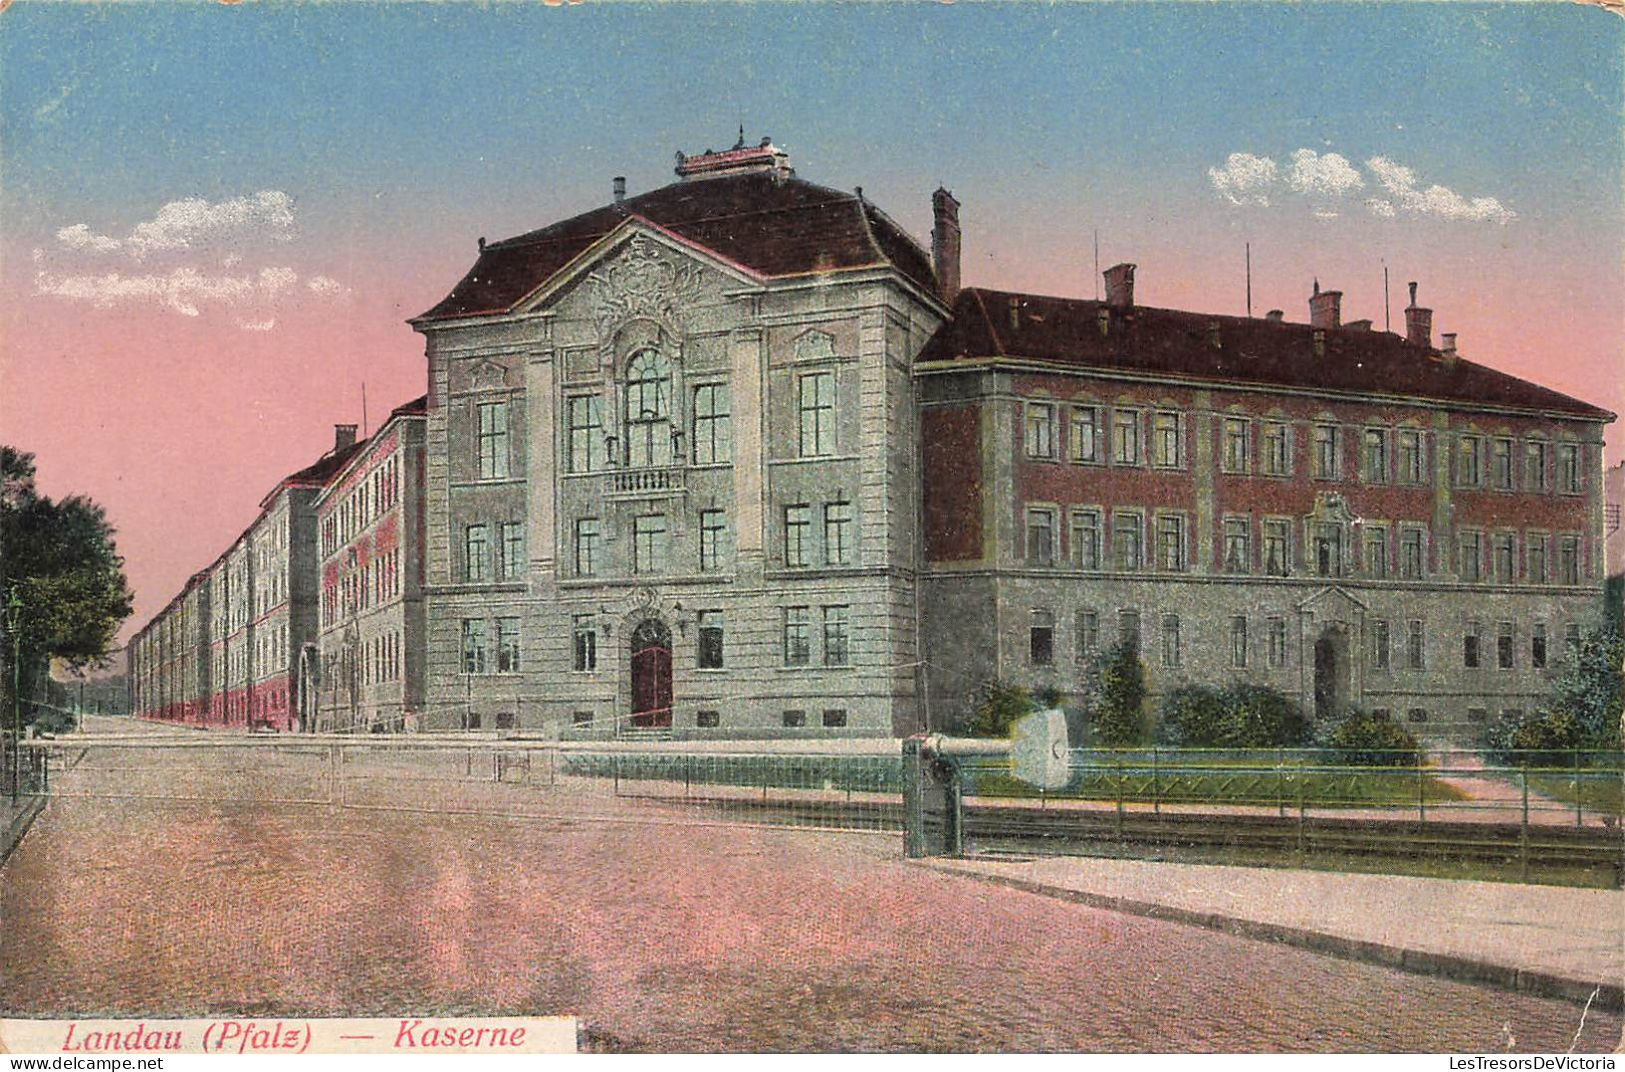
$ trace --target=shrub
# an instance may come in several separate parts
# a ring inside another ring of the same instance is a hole
[[[1010,736],[1012,726],[1018,719],[1038,708],[1028,689],[996,680],[987,680],[979,689],[977,702],[971,717],[965,725],[966,734],[975,737],[1003,738]]]
[[[1368,714],[1355,710],[1333,729],[1328,739],[1329,746],[1337,751],[1331,758],[1332,762],[1354,766],[1417,766],[1421,760],[1420,744],[1415,736],[1388,716]]]
[[[75,715],[71,712],[58,709],[45,708],[40,710],[32,724],[37,733],[54,734],[73,732],[77,724]]]
[[[1218,690],[1204,685],[1186,685],[1172,690],[1164,696],[1157,735],[1164,743],[1188,747],[1224,747],[1228,745],[1229,727],[1229,713]]]
[[[1491,725],[1486,733],[1486,744],[1491,757],[1495,762],[1507,765],[1547,767],[1572,765],[1575,750],[1587,747],[1590,742],[1579,721],[1566,711],[1536,713],[1519,718],[1505,718]]]
[[[1203,685],[1188,685],[1172,690],[1164,699],[1159,730],[1159,737],[1168,743],[1190,747],[1233,748],[1295,747],[1308,739],[1309,725],[1297,703],[1269,686],[1238,682],[1221,689]]]

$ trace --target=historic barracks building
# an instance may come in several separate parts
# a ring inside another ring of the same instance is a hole
[[[768,143],[680,159],[674,184],[610,204],[526,235],[485,244],[467,276],[412,325],[425,336],[429,391],[421,416],[397,411],[398,440],[325,463],[320,560],[322,725],[518,731],[551,735],[797,736],[882,735],[957,725],[988,678],[1077,695],[1090,657],[1122,639],[1138,645],[1154,695],[1181,682],[1261,681],[1292,695],[1324,722],[1351,705],[1386,711],[1432,739],[1474,739],[1487,719],[1540,704],[1567,646],[1600,617],[1603,565],[1602,431],[1611,413],[1466,360],[1412,294],[1403,336],[1341,319],[1340,293],[1313,288],[1307,324],[1147,308],[1134,303],[1134,266],[1110,268],[1103,302],[960,288],[958,202],[938,189],[929,253],[865,198],[798,180],[783,152]],[[131,647],[132,680],[154,698],[163,666],[181,665],[153,623]],[[406,509],[395,523],[376,499],[343,515],[383,459],[394,458]],[[401,557],[383,582],[363,564],[393,540]],[[413,463],[412,422],[422,425],[421,469]],[[207,599],[233,589],[210,573]]]

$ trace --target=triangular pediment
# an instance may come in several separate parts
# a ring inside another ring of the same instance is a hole
[[[1347,612],[1355,610],[1364,611],[1368,609],[1367,604],[1342,587],[1333,585],[1321,588],[1297,604],[1299,611],[1314,611],[1324,613],[1332,611]]]
[[[764,282],[759,276],[704,247],[634,215],[594,243],[514,306],[514,313],[536,312],[548,306],[557,296],[581,283],[592,289],[600,308],[622,314],[628,310],[654,319],[694,295],[706,270],[714,270],[742,285],[755,286]]]

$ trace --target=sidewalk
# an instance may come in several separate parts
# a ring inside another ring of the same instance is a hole
[[[1078,857],[1057,857],[1031,860],[929,859],[920,865],[1099,907],[1192,924],[1411,971],[1578,1001],[1617,1010],[1625,1006],[1625,891],[1588,889],[1440,879]]]

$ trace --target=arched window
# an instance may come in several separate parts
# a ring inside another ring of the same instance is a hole
[[[626,386],[626,424],[627,466],[636,468],[670,464],[672,453],[671,409],[671,371],[669,362],[657,349],[644,348],[633,355],[628,366]]]

